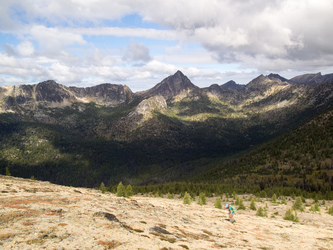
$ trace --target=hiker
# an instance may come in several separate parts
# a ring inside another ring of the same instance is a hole
[[[233,217],[236,210],[234,207],[228,204],[226,204],[225,209],[228,209],[229,211],[229,216],[230,220],[228,220],[232,223],[236,222],[234,218]]]

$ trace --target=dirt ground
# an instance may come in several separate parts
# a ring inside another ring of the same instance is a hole
[[[217,249],[224,248],[243,249],[333,249],[333,217],[327,213],[326,207],[333,205],[333,201],[326,201],[325,205],[320,206],[321,212],[309,212],[313,200],[307,200],[304,212],[298,212],[299,222],[288,221],[283,219],[287,209],[291,208],[293,201],[289,200],[287,205],[264,200],[256,202],[256,206],[267,207],[267,217],[256,216],[256,212],[249,209],[250,203],[247,196],[242,196],[247,210],[238,210],[235,215],[236,223],[232,224],[227,220],[227,210],[221,210],[214,207],[215,198],[207,198],[207,205],[200,206],[195,201],[190,205],[184,205],[181,199],[173,199],[136,196],[129,198],[119,198],[110,193],[102,194],[99,190],[61,186],[45,182],[4,176],[0,176],[0,249],[154,249]]]

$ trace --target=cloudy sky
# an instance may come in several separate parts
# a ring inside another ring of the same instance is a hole
[[[260,74],[278,73],[287,78],[306,73],[333,73],[333,0],[162,0],[1,0],[0,11],[0,85],[29,84],[51,79],[68,86],[90,86],[102,83],[126,84],[134,91],[144,90],[152,87],[166,77],[180,70],[197,86],[205,87],[215,83],[222,84],[232,79],[241,84],[245,84]]]

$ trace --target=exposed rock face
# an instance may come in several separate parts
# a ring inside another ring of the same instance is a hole
[[[133,94],[131,90],[126,86],[111,84],[102,84],[97,86],[85,88],[81,88],[71,87],[68,89],[80,100],[87,102],[94,102],[98,104],[110,106],[116,106],[122,103],[125,103],[133,98]]]
[[[294,77],[290,80],[294,83],[303,84],[318,84],[328,82],[332,82],[333,80],[333,74],[322,75],[319,71],[319,73],[313,74],[306,74]]]
[[[227,83],[221,85],[220,87],[225,89],[238,90],[242,89],[246,86],[238,84],[234,81],[233,80],[226,82]]]
[[[165,110],[167,108],[167,104],[164,98],[165,97],[158,95],[160,96],[154,96],[150,98],[144,100],[140,102],[136,109],[129,114],[129,116],[136,115],[145,115],[150,113],[156,110],[161,111]]]
[[[174,98],[178,96],[179,97],[184,97],[190,94],[196,95],[200,92],[200,88],[199,88],[192,83],[182,72],[178,71],[175,74],[166,78],[160,83],[151,89],[140,93],[143,97],[147,97],[151,96],[160,95],[164,97],[166,101],[169,101]]]
[[[97,86],[86,88],[67,87],[57,83],[52,80],[48,81],[42,82],[35,85],[6,86],[0,88],[0,103],[2,112],[6,111],[13,110],[19,106],[27,110],[33,111],[38,105],[42,105],[45,107],[63,107],[72,105],[74,103],[84,102],[83,103],[93,102],[107,106],[116,106],[130,101],[133,97],[133,93],[127,86],[111,84],[102,84]]]

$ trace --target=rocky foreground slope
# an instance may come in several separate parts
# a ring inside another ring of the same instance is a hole
[[[256,204],[260,206],[268,205],[268,218],[257,217],[254,212],[248,209],[249,205],[246,200],[245,204],[247,210],[237,211],[235,225],[226,220],[227,211],[216,209],[213,205],[215,198],[208,199],[208,205],[200,206],[194,203],[190,205],[184,205],[180,199],[172,199],[135,196],[128,198],[119,198],[109,193],[103,194],[98,190],[60,186],[50,183],[10,177],[0,176],[0,249],[106,249],[110,248],[125,249],[218,249],[222,248],[273,249],[333,249],[333,217],[328,214],[323,206],[320,213],[311,213],[308,206],[305,212],[298,212],[300,223],[283,220],[284,212],[293,205],[290,200],[287,205],[274,205],[267,201]],[[332,200],[325,205],[332,205]]]

